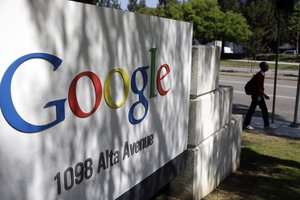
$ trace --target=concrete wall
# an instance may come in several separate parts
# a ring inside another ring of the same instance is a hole
[[[191,84],[190,95],[194,98],[198,96],[212,91],[218,88],[219,79],[218,74],[219,69],[220,65],[220,56],[221,50],[219,47],[211,46],[193,46],[192,53],[192,59],[191,80]]]
[[[184,172],[173,181],[170,185],[171,192],[185,198],[197,200],[203,198],[215,189],[229,174],[233,172],[239,167],[241,146],[242,116],[236,115],[232,115],[232,98],[233,90],[231,87],[219,86],[219,75],[220,47],[204,46],[193,46],[191,89],[189,116],[188,149],[188,158],[187,167]]]
[[[206,94],[190,100],[189,117],[189,131],[188,144],[191,145],[196,146],[209,137],[221,128],[230,122],[232,109],[232,87],[221,87],[211,92]]]

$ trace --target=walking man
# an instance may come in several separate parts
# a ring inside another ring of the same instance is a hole
[[[257,106],[258,105],[262,112],[263,119],[264,123],[264,128],[266,129],[270,129],[269,117],[268,110],[266,104],[265,99],[270,99],[269,96],[264,93],[264,86],[265,72],[267,72],[269,68],[268,64],[265,62],[261,62],[259,65],[261,70],[255,75],[254,74],[254,78],[256,85],[254,92],[251,95],[252,101],[248,111],[245,118],[243,125],[244,129],[253,130],[254,128],[250,125],[252,116]]]

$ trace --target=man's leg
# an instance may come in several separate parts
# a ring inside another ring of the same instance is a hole
[[[261,101],[258,102],[258,104],[262,112],[264,122],[264,126],[266,127],[270,126],[269,120],[269,116],[268,111],[264,98],[262,98]]]
[[[247,113],[244,121],[243,126],[245,127],[249,125],[250,125],[251,120],[253,113],[254,113],[258,103],[257,101],[257,97],[252,97],[252,101]]]

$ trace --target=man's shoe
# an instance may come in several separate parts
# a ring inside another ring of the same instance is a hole
[[[244,126],[244,129],[249,130],[254,130],[254,128],[250,125],[246,126]]]

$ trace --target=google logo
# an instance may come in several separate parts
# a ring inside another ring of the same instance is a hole
[[[103,92],[106,105],[113,109],[117,109],[123,106],[126,101],[129,94],[130,90],[138,96],[138,101],[131,106],[128,115],[128,119],[131,124],[136,125],[143,121],[147,115],[148,111],[148,101],[144,94],[146,88],[148,83],[148,72],[149,66],[143,66],[135,69],[130,78],[127,72],[122,68],[113,68],[107,75],[104,82],[104,86],[102,88],[102,83],[98,76],[94,72],[88,71],[82,72],[75,76],[70,85],[68,93],[68,101],[70,109],[74,115],[80,118],[86,118],[94,114],[98,108],[102,99]],[[65,120],[65,103],[67,99],[60,99],[49,102],[45,104],[44,108],[55,106],[56,110],[56,115],[55,120],[43,125],[34,125],[24,120],[18,113],[12,101],[11,88],[12,79],[17,69],[25,62],[32,59],[41,59],[47,61],[53,65],[53,71],[56,71],[62,63],[61,59],[53,55],[45,53],[31,53],[23,56],[14,61],[8,68],[4,74],[0,86],[0,106],[3,116],[10,125],[12,127],[21,132],[28,133],[34,133],[43,131],[56,125]],[[150,51],[151,55],[150,80],[150,98],[157,97],[156,89],[161,96],[165,95],[169,92],[170,88],[164,89],[162,85],[162,80],[168,76],[170,72],[170,68],[168,64],[162,64],[156,74],[156,64],[155,64],[157,48],[151,48]],[[90,112],[84,112],[80,107],[76,94],[76,87],[79,80],[84,77],[89,78],[92,82],[95,94],[95,102]],[[123,82],[123,87],[124,95],[122,100],[118,103],[114,102],[111,95],[110,84],[112,77],[117,73],[121,75]],[[142,116],[138,118],[134,116],[134,111],[137,105],[141,104],[144,108],[144,112]],[[137,88],[137,76],[138,72],[142,75],[143,83],[141,88]]]

